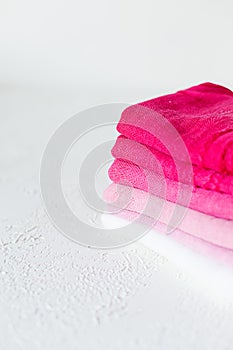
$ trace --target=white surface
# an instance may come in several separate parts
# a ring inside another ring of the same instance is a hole
[[[48,220],[41,206],[38,183],[39,161],[44,147],[49,136],[60,122],[84,107],[100,102],[102,97],[88,93],[89,99],[84,95],[80,96],[79,91],[24,90],[5,90],[1,92],[1,124],[0,135],[1,145],[0,162],[1,166],[0,195],[1,221],[0,272],[0,338],[1,350],[28,349],[114,349],[180,349],[232,349],[232,340],[233,305],[231,301],[218,298],[175,267],[167,260],[138,243],[123,250],[101,252],[83,249],[66,239],[54,229]],[[105,97],[109,99],[115,98],[106,93]],[[134,100],[139,99],[135,92]]]
[[[115,1],[101,0],[97,1],[49,0],[36,1],[22,0],[9,0],[1,3],[0,20],[0,148],[0,350],[54,349],[163,350],[225,350],[232,349],[233,306],[231,302],[217,298],[162,257],[138,244],[123,250],[104,252],[85,250],[67,240],[52,227],[42,209],[38,183],[40,159],[47,140],[60,123],[80,110],[100,103],[140,101],[205,81],[221,83],[232,88],[232,0],[214,1],[143,1],[123,0]]]
[[[185,246],[185,243],[177,242],[172,235],[167,235],[155,229],[152,229],[140,239],[140,243],[159,254],[165,257],[178,268],[178,269],[191,276],[197,283],[202,285],[202,289],[207,289],[210,295],[222,299],[228,299],[231,303],[233,292],[233,271],[232,266],[229,266],[226,262],[222,264],[221,260],[208,254],[208,248],[205,255],[203,251],[194,251],[191,247]],[[105,227],[109,229],[127,225],[129,221],[112,214],[102,214],[102,221]],[[201,244],[205,245],[204,240]]]
[[[155,89],[159,88],[160,93],[169,87],[173,89],[181,88],[209,80],[232,86],[232,63],[233,59],[232,42],[232,18],[233,4],[232,0],[198,0],[194,1],[176,0],[144,0],[120,0],[116,1],[102,0],[89,0],[85,1],[75,0],[8,0],[1,3],[0,22],[1,59],[0,75],[1,81],[7,84],[18,82],[25,84],[59,85],[88,87],[93,86],[97,89],[102,85],[108,89],[116,86],[132,88],[139,85],[144,92],[151,87],[150,97],[155,94]]]

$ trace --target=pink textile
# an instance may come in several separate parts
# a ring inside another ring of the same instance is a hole
[[[112,184],[104,191],[104,199],[109,203],[121,209],[137,213],[154,219],[159,222],[153,225],[161,230],[160,223],[167,225],[174,210],[175,203],[167,201],[165,203],[158,197],[138,189],[122,185]],[[177,228],[182,231],[216,245],[233,250],[233,221],[219,218],[204,214],[186,207],[184,218]],[[176,233],[171,232],[171,236],[176,236]]]
[[[173,202],[183,205],[186,205],[186,197],[189,193],[190,189],[189,185],[184,184],[173,181],[166,178],[165,181],[166,189],[163,185],[163,178],[148,170],[144,170],[136,165],[116,158],[109,170],[109,177],[113,182],[121,184],[128,184],[129,186],[137,188]],[[225,194],[200,188],[193,188],[191,200],[189,204],[190,208],[207,214],[226,219],[233,220],[233,196],[229,194]],[[178,191],[181,195],[178,200],[177,196]]]
[[[192,163],[201,168],[213,170],[224,174],[233,175],[233,92],[225,87],[209,83],[205,83],[200,85],[168,95],[153,99],[128,108],[123,112],[119,123],[117,129],[120,133],[128,138],[156,149],[164,153],[169,154],[167,149],[155,135],[158,131],[154,116],[149,113],[145,117],[143,114],[146,109],[153,111],[161,115],[174,126],[181,136],[189,152]],[[180,154],[177,154],[178,159],[180,160]],[[142,114],[139,112],[142,108]]]
[[[227,249],[211,243],[185,232],[179,229],[175,229],[168,237],[182,245],[190,249],[191,251],[213,259],[222,265],[223,264],[233,268],[233,250]],[[113,216],[117,218],[122,218],[128,221],[133,221],[137,219],[141,219],[139,221],[155,230],[154,234],[156,235],[157,231],[164,234],[166,231],[166,225],[159,220],[156,224],[152,224],[150,218],[146,216],[127,209],[123,209]],[[105,196],[109,197],[110,193]],[[108,189],[105,191],[108,192]]]
[[[186,241],[195,243],[198,239],[211,243],[217,249],[228,248],[230,259],[233,263],[233,115],[233,92],[226,88],[210,83],[206,83],[176,93],[157,98],[128,107],[122,114],[116,129],[121,133],[111,151],[115,159],[109,170],[109,177],[115,183],[106,190],[105,197],[112,202],[116,197],[116,185],[123,189],[114,205],[125,210],[126,216],[132,213],[140,215],[140,219],[144,217],[151,218],[158,216],[158,210],[162,208],[163,199],[167,201],[155,226],[163,225],[168,226],[169,220],[177,207],[183,210],[188,207],[186,215],[180,223],[179,229],[172,233],[173,237],[184,237],[186,232],[188,237]],[[131,186],[132,197],[125,208],[124,205]],[[149,197],[150,206],[144,210]],[[175,219],[182,219],[175,215]]]
[[[155,172],[159,172],[157,161],[158,161],[164,173],[164,176],[174,181],[179,181],[183,183],[189,183],[187,180],[188,167],[187,163],[176,160],[176,163],[179,163],[179,167],[181,170],[178,180],[178,176],[175,162],[170,156],[151,147],[143,145],[133,140],[127,138],[121,135],[117,139],[112,151],[112,155],[116,158],[137,164],[138,166]],[[213,170],[206,169],[193,165],[193,182],[195,186],[210,190],[231,194],[233,194],[233,176],[217,172]]]

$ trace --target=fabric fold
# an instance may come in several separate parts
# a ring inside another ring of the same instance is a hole
[[[104,191],[104,199],[110,204],[122,210],[132,211],[140,215],[146,216],[155,220],[154,227],[158,227],[161,232],[160,222],[166,226],[169,225],[169,221],[174,209],[177,205],[182,209],[184,214],[183,219],[176,229],[180,230],[191,235],[212,243],[219,246],[233,250],[233,221],[219,218],[196,211],[189,208],[183,208],[179,205],[168,201],[164,201],[160,198],[143,191],[135,188],[131,188],[127,186],[113,183]]]
[[[181,211],[187,209],[187,213],[178,224],[177,228],[188,234],[216,245],[233,250],[233,92],[225,87],[209,83],[205,83],[194,87],[171,94],[133,105],[125,109],[122,113],[117,129],[120,134],[112,150],[112,154],[115,159],[109,170],[109,177],[114,183],[107,193],[113,195],[117,185],[122,189],[119,199],[113,204],[122,209],[121,205],[125,200],[125,194],[131,188],[133,196],[125,209],[129,212],[133,212],[149,218],[155,218],[165,202],[165,212],[161,212],[161,223],[166,226],[170,223],[170,217],[178,207]],[[142,207],[147,202],[149,197],[150,206],[144,211]],[[178,210],[174,216],[176,220]]]
[[[136,165],[119,159],[115,159],[108,172],[111,180],[116,183],[129,185],[165,199],[171,202],[177,202],[178,204],[185,205],[187,204],[186,199],[190,192],[190,186],[185,184],[170,180],[166,177],[165,179],[153,172],[141,168]],[[193,187],[191,190],[191,199],[188,205],[190,208],[207,214],[226,219],[233,220],[233,196],[229,194],[223,194],[218,192],[206,190],[201,188]]]
[[[133,140],[127,138],[122,135],[120,135],[117,139],[115,144],[111,151],[114,158],[124,160],[135,164],[141,167],[158,173],[161,166],[164,176],[174,181],[179,181],[183,183],[188,183],[187,178],[189,169],[186,163],[178,160],[174,161],[170,156],[151,147],[143,145]],[[192,165],[193,171],[193,184],[198,187],[224,193],[233,194],[233,176],[207,169]],[[181,171],[178,178],[177,169],[177,164],[179,164]]]
[[[164,153],[168,153],[166,147],[155,137],[157,130],[154,122],[155,116],[149,111],[153,111],[162,116],[170,123],[174,126],[182,138],[187,148],[191,158],[192,163],[202,168],[213,170],[228,174],[233,175],[233,92],[226,88],[210,83],[205,83],[200,85],[168,95],[160,97],[128,107],[122,114],[117,129],[120,133],[128,138],[156,149]]]

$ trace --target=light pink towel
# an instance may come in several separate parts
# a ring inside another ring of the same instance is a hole
[[[193,252],[200,254],[208,258],[212,258],[218,263],[222,266],[229,266],[233,269],[233,250],[227,249],[214,244],[208,242],[204,240],[180,230],[181,229],[177,229],[167,236],[173,240],[177,241],[178,243],[189,248]],[[139,220],[143,224],[151,227],[151,229],[155,229],[154,236],[159,232],[163,234],[166,232],[166,225],[159,221],[153,225],[151,223],[151,219],[148,217],[126,209],[124,209],[119,212],[111,215],[104,214],[108,221],[108,227],[113,218],[113,227],[116,223],[116,219],[118,222],[118,218],[123,219],[130,222],[130,221]],[[153,244],[151,248],[156,250],[156,246],[151,242]],[[205,261],[203,268],[206,268],[207,261]],[[187,258],[186,265],[191,263]],[[216,270],[212,270],[212,274],[214,272],[215,277]],[[199,270],[197,270],[198,275],[199,277]],[[183,252],[179,251],[179,255]],[[193,269],[195,265],[192,264]],[[198,269],[201,267],[198,265]],[[216,284],[216,278],[215,281]]]
[[[138,189],[122,185],[112,184],[104,191],[104,199],[109,203],[118,208],[137,213],[140,215],[143,214],[142,219],[146,216],[155,219],[154,227],[159,229],[161,231],[166,232],[165,228],[168,224],[174,210],[174,203],[168,201],[164,203],[160,198]],[[186,209],[185,216],[179,225],[178,229],[184,232],[219,246],[233,250],[233,221],[222,219],[207,215],[191,209]],[[161,230],[161,223],[166,226]],[[153,223],[151,219],[148,223],[149,224]],[[172,236],[174,236],[175,232],[172,232]]]

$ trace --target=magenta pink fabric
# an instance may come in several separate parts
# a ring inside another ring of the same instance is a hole
[[[223,173],[233,175],[233,92],[225,87],[209,83],[205,83],[200,85],[168,95],[164,96],[140,103],[136,106],[148,109],[160,114],[164,117],[174,126],[181,136],[189,152],[192,163],[202,168],[214,170]],[[120,133],[128,138],[156,149],[165,153],[169,153],[166,148],[155,136],[157,131],[153,116],[148,115],[144,118],[140,113],[140,108],[138,108],[139,114],[134,105],[124,110],[117,128]]]
[[[166,188],[163,188],[163,180],[160,176],[156,176],[156,174],[148,170],[144,170],[136,165],[119,159],[116,159],[111,166],[109,170],[109,176],[112,181],[116,183],[128,185],[145,191],[162,198],[166,198],[168,201],[175,202],[182,205],[186,205],[186,196],[189,192],[189,186],[166,178]],[[233,220],[233,196],[229,194],[225,194],[200,188],[193,188],[192,197],[189,206],[192,209],[221,218]],[[178,191],[181,195],[178,199],[177,195]]]
[[[143,145],[133,140],[127,138],[121,135],[117,139],[112,151],[112,155],[116,158],[137,164],[140,167],[156,172],[158,172],[158,167],[156,161],[157,160],[160,164],[164,173],[164,176],[174,181],[180,181],[183,183],[188,183],[187,179],[188,167],[186,163],[178,160],[181,171],[179,179],[177,173],[176,164],[170,156],[151,147]],[[224,193],[233,194],[233,176],[200,167],[193,165],[193,182],[196,187],[200,187],[206,189]],[[146,148],[146,151],[142,148]]]

